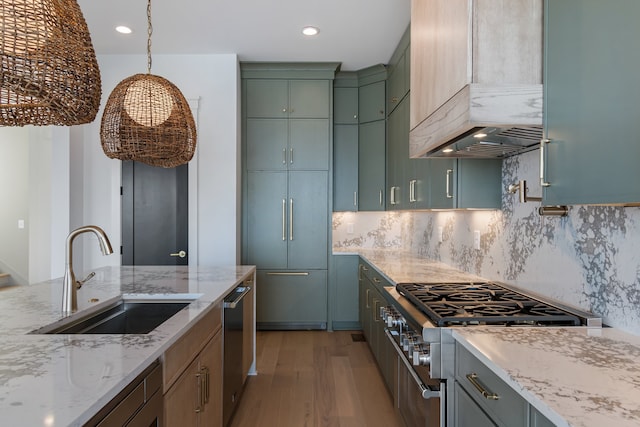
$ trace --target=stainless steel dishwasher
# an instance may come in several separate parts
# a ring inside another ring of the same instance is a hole
[[[250,286],[238,286],[224,299],[223,364],[224,368],[223,377],[223,425],[228,425],[240,398],[243,386],[243,374],[242,370],[243,352],[243,299],[250,290]]]

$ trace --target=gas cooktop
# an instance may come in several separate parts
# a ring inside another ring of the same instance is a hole
[[[580,326],[583,322],[579,316],[544,301],[492,282],[465,282],[463,283],[401,283],[396,285],[396,290],[426,315],[438,326],[473,325],[536,326]]]

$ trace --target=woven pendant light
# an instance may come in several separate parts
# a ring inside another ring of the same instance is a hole
[[[101,89],[100,73],[88,29],[77,0],[1,0],[0,5],[0,29],[2,33],[0,41],[0,126],[49,125],[76,125],[90,122],[94,120],[100,105]]]
[[[148,42],[147,49],[148,67],[147,74],[136,74],[121,81],[109,96],[102,117],[100,134],[103,151],[110,158],[125,160],[132,160],[155,166],[170,168],[189,162],[195,153],[196,143],[196,134],[195,123],[189,105],[179,89],[165,78],[151,74],[151,0],[148,0],[147,10],[148,26]]]

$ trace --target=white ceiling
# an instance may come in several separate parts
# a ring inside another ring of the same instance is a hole
[[[388,61],[410,20],[410,0],[152,0],[153,35],[152,40],[152,54],[212,54],[237,53],[240,61],[308,61],[341,62],[343,71],[352,71]],[[146,54],[146,0],[78,0],[90,30],[94,47],[98,54]],[[308,25],[320,27],[320,34],[313,39],[301,35],[301,28]],[[128,25],[135,31],[132,35],[126,36],[116,33],[113,28],[118,25]]]

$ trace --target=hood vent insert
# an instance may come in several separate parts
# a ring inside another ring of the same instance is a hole
[[[538,148],[539,143],[543,134],[542,126],[533,126],[529,127],[511,127],[499,128],[493,127],[489,128],[475,127],[461,135],[457,138],[438,148],[427,153],[426,157],[484,158],[503,158],[515,155]]]

